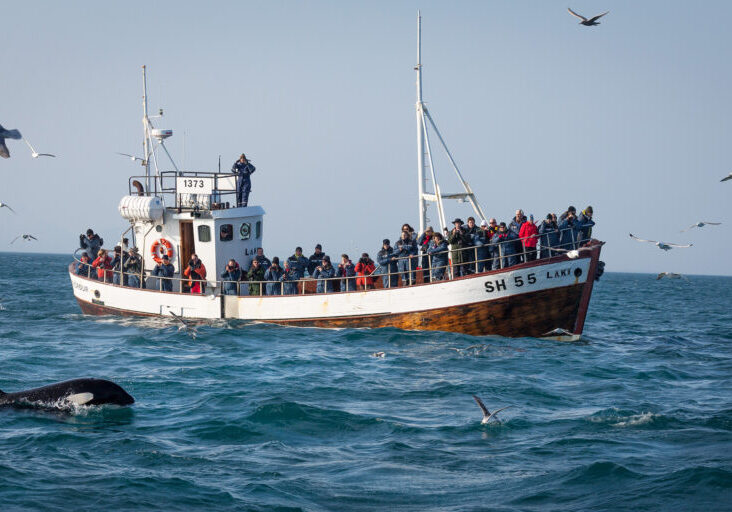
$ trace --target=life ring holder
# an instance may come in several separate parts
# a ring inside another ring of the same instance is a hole
[[[157,240],[152,244],[151,249],[152,258],[156,263],[161,264],[162,262],[162,256],[167,255],[169,259],[172,259],[173,253],[174,253],[171,242],[164,238],[160,238],[162,239]]]

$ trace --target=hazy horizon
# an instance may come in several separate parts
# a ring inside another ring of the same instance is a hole
[[[265,208],[264,246],[266,255],[286,257],[300,244],[308,256],[318,241],[329,255],[375,253],[384,237],[395,239],[403,222],[418,226],[415,117],[416,11],[421,8],[423,23],[424,100],[487,215],[508,221],[517,207],[539,219],[572,205],[580,209],[592,204],[597,225],[592,235],[607,242],[601,254],[609,272],[657,273],[664,271],[693,275],[732,275],[727,265],[732,221],[727,213],[732,184],[718,182],[732,170],[726,152],[732,128],[732,102],[728,97],[732,36],[723,24],[709,24],[707,11],[722,19],[732,12],[732,3],[709,2],[703,12],[684,2],[585,1],[570,6],[586,16],[610,10],[599,27],[582,27],[566,12],[567,3],[467,2],[375,2],[365,6],[327,2],[309,4],[225,2],[205,6],[191,2],[100,4],[82,2],[11,4],[4,6],[6,40],[14,42],[4,55],[6,73],[0,87],[0,125],[19,129],[39,151],[58,154],[58,159],[32,158],[23,141],[7,140],[12,157],[0,160],[0,201],[10,204],[19,215],[0,209],[0,248],[7,252],[71,253],[89,226],[111,243],[129,226],[116,210],[130,177],[143,169],[114,152],[141,154],[141,65],[147,65],[151,112],[164,107],[166,115],[156,126],[175,130],[168,146],[180,168],[214,171],[220,154],[224,171],[245,151],[256,165],[250,202]],[[436,168],[443,192],[458,192],[459,185],[432,137]],[[628,239],[629,231],[643,238],[695,245],[667,252]],[[446,202],[447,217],[472,215],[469,205]],[[724,224],[680,233],[697,221],[716,221]],[[22,232],[37,235],[39,242],[9,242]],[[433,207],[427,215],[437,222]]]

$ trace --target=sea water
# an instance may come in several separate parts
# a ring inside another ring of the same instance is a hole
[[[657,281],[652,275],[606,273],[595,286],[582,343],[396,330],[327,330],[217,321],[199,328],[195,340],[167,319],[82,316],[73,296],[67,272],[68,256],[0,253],[0,390],[15,391],[78,377],[100,377],[118,382],[138,400],[131,408],[93,407],[58,412],[30,409],[0,409],[0,510],[502,510],[731,510],[732,502],[732,277],[707,277]],[[489,409],[513,405],[499,415],[501,423],[483,425],[472,394],[482,397]]]

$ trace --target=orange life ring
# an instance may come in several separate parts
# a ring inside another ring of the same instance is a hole
[[[162,256],[167,255],[169,259],[173,257],[173,251],[172,244],[167,239],[161,238],[153,243],[151,247],[151,251],[153,259],[156,263],[160,264],[162,261]]]

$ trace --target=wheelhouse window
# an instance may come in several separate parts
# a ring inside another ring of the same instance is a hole
[[[257,221],[256,224],[256,230],[255,235],[256,239],[260,239],[262,234],[262,221]]]
[[[199,242],[211,242],[211,231],[210,226],[206,225],[198,225],[198,238]]]
[[[222,224],[220,227],[219,237],[221,241],[229,241],[233,240],[233,224]]]

